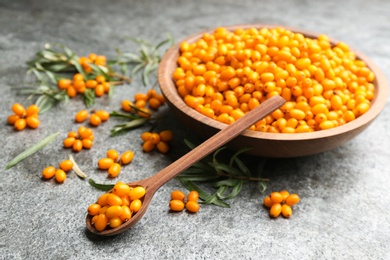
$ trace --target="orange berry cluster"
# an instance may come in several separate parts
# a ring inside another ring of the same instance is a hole
[[[268,208],[270,208],[269,213],[271,217],[275,218],[282,214],[285,218],[289,218],[292,214],[292,209],[291,207],[299,202],[300,200],[299,196],[296,194],[290,194],[287,190],[283,190],[279,192],[273,192],[268,196],[264,198],[263,204]]]
[[[59,168],[57,169],[53,166],[49,166],[45,168],[44,169],[42,172],[42,178],[48,180],[54,177],[55,177],[55,179],[58,183],[62,183],[66,180],[67,176],[66,173],[71,170],[72,170],[73,166],[73,162],[70,160],[64,160],[59,164]]]
[[[142,206],[142,199],[146,193],[145,188],[140,186],[133,188],[122,182],[117,182],[111,192],[101,195],[98,199],[96,203],[92,204],[88,207],[88,214],[92,216],[91,224],[99,231],[103,231],[108,227],[115,228],[119,226],[123,223],[129,220],[135,213],[139,211]]]
[[[65,148],[72,148],[73,152],[78,152],[82,150],[83,148],[85,149],[89,149],[92,147],[94,138],[93,130],[91,128],[87,128],[83,126],[80,126],[77,132],[71,131],[68,133],[67,138],[64,139],[63,144]]]
[[[81,94],[85,92],[86,89],[94,89],[95,95],[96,97],[100,97],[109,92],[110,88],[110,83],[106,81],[105,77],[101,75],[97,75],[95,79],[90,79],[86,80],[82,74],[78,73],[74,75],[72,80],[65,78],[60,79],[57,84],[60,89],[66,90],[68,96],[71,98],[75,97],[79,93]]]
[[[165,100],[163,95],[158,93],[153,89],[149,89],[146,94],[144,93],[136,93],[134,96],[134,101],[127,100],[123,100],[121,106],[122,106],[122,110],[128,112],[133,113],[137,113],[141,116],[146,117],[150,117],[151,112],[149,108],[153,110],[158,110],[159,107],[165,103]],[[134,108],[136,108],[137,112]]]
[[[19,103],[15,103],[12,107],[12,112],[13,110],[14,114],[9,116],[7,121],[8,123],[9,124],[14,126],[14,129],[20,131],[26,128],[26,126],[33,129],[37,128],[39,126],[40,122],[38,118],[39,108],[35,104],[31,105],[26,109],[20,104]]]
[[[87,73],[93,72],[92,71],[92,67],[89,65],[92,64],[98,65],[102,66],[105,66],[107,60],[105,56],[101,55],[97,55],[94,53],[90,53],[88,57],[84,56],[80,57],[78,61],[83,68],[83,70]]]
[[[94,126],[98,126],[103,122],[107,121],[108,120],[110,116],[109,112],[102,110],[92,111],[91,114],[86,110],[81,110],[77,112],[75,116],[75,122],[80,123],[84,122],[89,116],[89,123]]]
[[[324,33],[316,38],[309,38],[300,33],[294,32],[284,28],[239,29],[232,31],[221,27],[210,33],[205,34],[195,42],[181,42],[180,55],[177,60],[178,66],[173,73],[178,92],[188,106],[208,117],[227,124],[231,124],[272,96],[280,95],[287,101],[283,106],[249,128],[252,130],[276,133],[299,133],[330,129],[347,123],[367,112],[375,95],[374,73],[343,41],[333,45]]]
[[[190,212],[195,213],[199,211],[200,207],[198,203],[199,196],[198,192],[194,190],[188,193],[187,200],[185,200],[186,196],[185,193],[179,190],[173,190],[171,194],[171,199],[169,204],[169,208],[173,211],[177,212],[181,211],[185,208]]]
[[[118,176],[121,170],[121,165],[125,165],[130,164],[134,157],[134,152],[130,150],[125,151],[119,158],[119,154],[115,149],[111,149],[107,151],[106,156],[105,158],[102,158],[98,160],[98,165],[99,169],[106,170],[108,171],[108,177],[113,178]]]
[[[169,151],[169,147],[168,142],[172,140],[173,136],[173,132],[169,130],[165,130],[159,133],[153,132],[145,132],[141,134],[141,138],[144,142],[142,146],[144,152],[150,152],[156,148],[159,152],[163,153],[167,153]]]

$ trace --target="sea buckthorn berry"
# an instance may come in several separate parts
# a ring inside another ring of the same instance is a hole
[[[83,139],[82,141],[81,139],[82,145],[82,147],[85,149],[90,149],[92,147],[93,143],[93,141],[89,139]]]
[[[114,218],[110,218],[109,221],[109,225],[111,228],[115,228],[123,224],[123,222],[120,217],[116,217]]]
[[[107,227],[108,223],[108,217],[104,214],[99,214],[96,221],[95,220],[94,227],[95,227],[97,231],[102,231]]]
[[[90,139],[91,136],[93,136],[93,130],[90,128],[80,127],[79,130],[79,135],[81,138],[82,139]]]
[[[171,192],[171,200],[177,200],[184,201],[185,197],[186,197],[185,193],[179,190],[175,190]]]
[[[129,206],[130,204],[130,200],[128,195],[124,195],[126,196],[122,196],[120,197],[122,201],[122,206]]]
[[[83,146],[82,141],[80,140],[75,140],[72,146],[73,151],[76,152],[80,152],[82,150]]]
[[[105,91],[104,86],[102,84],[98,84],[95,88],[94,90],[96,98],[97,97],[102,97],[104,95]]]
[[[122,182],[119,182],[115,184],[113,189],[113,193],[121,197],[126,195],[130,192],[131,188],[126,184]]]
[[[66,179],[66,173],[61,169],[57,169],[55,175],[55,180],[59,183],[63,183]]]
[[[130,200],[141,199],[146,193],[146,191],[144,187],[139,186],[137,187],[136,187],[130,190],[129,194]]]
[[[134,152],[129,150],[125,152],[121,155],[120,160],[120,161],[122,165],[126,165],[130,163],[133,160],[134,156]]]
[[[281,214],[282,210],[282,205],[280,203],[276,203],[272,205],[269,212],[270,216],[274,218],[278,217]]]
[[[76,139],[73,137],[70,137],[66,138],[63,142],[63,144],[65,148],[69,148],[72,147]]]
[[[118,217],[123,213],[123,209],[121,205],[116,205],[108,207],[105,213],[106,215],[109,219]]]
[[[118,152],[116,150],[112,149],[111,149],[107,151],[106,154],[107,158],[111,158],[115,163],[118,160],[119,156]]]
[[[131,112],[133,109],[131,108],[135,105],[129,100],[123,100],[121,104],[122,111],[123,110],[127,112]]]
[[[108,193],[106,193],[102,195],[98,198],[97,203],[98,204],[102,206],[102,207],[108,205],[107,201]]]
[[[193,201],[197,202],[199,198],[199,193],[197,191],[193,190],[191,191],[190,192],[187,197],[187,201]]]
[[[149,99],[148,102],[149,107],[155,110],[157,110],[161,105],[161,104],[160,100],[154,97],[153,97]]]
[[[119,196],[112,193],[109,193],[107,196],[107,204],[110,206],[120,206],[122,205],[122,201],[120,197]]]
[[[169,130],[163,130],[165,131],[161,131],[159,134],[160,136],[160,140],[166,142],[171,141],[173,137],[173,132]]]
[[[95,114],[91,114],[89,118],[89,123],[94,126],[98,126],[100,125],[102,121],[100,117],[99,116]]]
[[[107,121],[109,119],[110,115],[107,111],[103,110],[97,110],[95,113],[101,120],[103,122]]]
[[[121,168],[120,164],[116,163],[114,163],[109,167],[108,172],[108,176],[111,178],[117,177],[119,175]]]
[[[72,81],[69,79],[60,79],[58,82],[58,87],[61,89],[66,89],[71,85]]]
[[[97,81],[95,80],[87,80],[86,83],[86,87],[92,89],[96,87],[97,85]]]
[[[268,195],[267,197],[265,197],[263,201],[263,205],[268,208],[270,208],[273,204],[273,203]]]
[[[120,219],[124,222],[129,220],[132,216],[131,210],[130,210],[129,206],[122,206],[123,211],[120,217]]]
[[[59,166],[60,168],[61,169],[66,172],[71,170],[73,167],[73,162],[71,160],[67,159],[68,160],[62,160],[64,161],[60,162]]]
[[[292,209],[289,205],[285,204],[283,204],[282,207],[281,213],[283,217],[288,218],[292,215]]]
[[[45,179],[50,179],[54,176],[56,172],[56,168],[53,166],[49,166],[45,168],[42,172],[42,177]]]
[[[141,134],[141,138],[143,141],[147,141],[150,140],[151,134],[153,133],[149,132],[144,132]]]
[[[98,83],[102,83],[106,81],[105,77],[101,75],[97,75],[95,79],[97,82]]]
[[[26,125],[31,128],[34,129],[38,128],[40,124],[40,123],[39,119],[33,116],[30,116],[26,118]]]
[[[96,203],[92,204],[88,207],[88,214],[93,216],[98,215],[101,208],[101,205],[100,205]]]
[[[275,204],[283,202],[283,197],[281,193],[279,192],[273,192],[270,194],[270,198],[273,204]]]
[[[157,133],[151,133],[150,138],[149,140],[154,144],[156,144],[160,142],[160,135]]]
[[[185,205],[186,208],[189,212],[196,213],[199,211],[200,207],[200,205],[195,201],[188,201]]]
[[[183,210],[185,206],[184,202],[181,200],[174,199],[170,201],[169,206],[170,210],[178,212]]]
[[[33,104],[34,105],[29,105],[31,106],[27,107],[26,111],[26,115],[27,117],[37,115],[39,112],[39,107],[37,105]]]
[[[140,199],[136,199],[131,202],[129,207],[131,212],[135,213],[139,211],[142,206],[142,203]]]
[[[144,107],[140,108],[139,109],[137,112],[138,115],[145,118],[150,118],[151,116],[151,111],[148,109]]]
[[[150,152],[155,148],[155,144],[149,140],[145,142],[144,142],[142,146],[144,152]]]
[[[14,124],[14,129],[18,130],[19,131],[23,130],[26,126],[27,124],[25,119],[23,118],[21,118],[17,120],[16,121]]]
[[[111,158],[103,158],[98,161],[98,165],[99,169],[106,170],[110,168],[114,163],[114,160]]]
[[[291,194],[286,198],[285,202],[287,205],[292,206],[298,203],[300,200],[299,196],[296,194]]]
[[[160,141],[161,142],[157,143],[156,147],[158,151],[165,154],[166,152],[167,154],[169,150],[169,146],[166,142]]]
[[[289,195],[290,195],[288,191],[287,190],[283,190],[279,192],[281,193],[279,194],[281,194],[283,198],[283,203]]]
[[[81,110],[77,112],[75,116],[75,121],[78,123],[84,122],[87,119],[89,114],[87,110]]]
[[[8,124],[13,125],[14,125],[15,122],[19,119],[20,119],[20,116],[19,116],[15,114],[14,115],[10,115],[7,120]]]
[[[79,138],[79,134],[74,131],[70,131],[69,133],[68,131],[68,137]]]

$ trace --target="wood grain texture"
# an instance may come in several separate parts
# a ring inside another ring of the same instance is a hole
[[[234,138],[257,121],[265,117],[284,104],[285,100],[279,96],[274,96],[251,111],[231,125],[227,126],[207,140],[156,174],[146,179],[127,184],[132,187],[142,186],[146,188],[146,194],[142,200],[143,204],[141,208],[131,219],[115,229],[109,229],[99,232],[91,224],[92,216],[87,214],[86,221],[87,229],[96,234],[104,236],[112,236],[126,231],[138,222],[146,212],[149,205],[156,191],[167,182],[172,179],[195,163]]]
[[[381,71],[368,57],[356,50],[352,50],[356,55],[358,59],[365,61],[367,65],[375,74],[375,97],[368,112],[356,119],[344,125],[336,127],[332,129],[307,133],[296,133],[292,134],[278,133],[267,133],[247,130],[226,145],[232,149],[237,150],[245,146],[252,146],[255,148],[247,152],[250,154],[265,157],[285,158],[305,156],[319,153],[333,149],[351,140],[367,128],[380,113],[383,109],[386,103],[388,96],[388,84],[386,79]],[[208,138],[224,127],[225,124],[204,116],[186,105],[183,100],[178,94],[172,75],[177,65],[176,61],[179,56],[180,42],[169,50],[164,56],[160,64],[158,72],[158,79],[161,90],[169,106],[182,122],[186,124],[198,134],[204,138]],[[249,25],[241,25],[226,27],[229,30],[234,30],[238,28],[269,28],[280,27],[277,25],[270,25],[253,24]],[[211,29],[187,37],[182,41],[194,42],[207,32],[212,33],[215,29]],[[289,27],[283,27],[295,32],[299,32],[310,38],[317,38],[317,34]],[[332,46],[339,42],[334,39],[330,39]]]

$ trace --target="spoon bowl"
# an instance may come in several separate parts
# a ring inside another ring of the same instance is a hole
[[[235,137],[249,128],[252,124],[268,115],[281,106],[286,102],[281,96],[274,96],[263,103],[232,124],[226,127],[216,134],[162,170],[156,174],[148,178],[130,183],[127,184],[131,187],[143,186],[146,190],[146,193],[142,200],[142,206],[138,212],[133,215],[130,219],[118,227],[101,231],[96,230],[94,226],[91,224],[92,216],[88,214],[86,218],[86,226],[89,231],[98,235],[106,236],[110,236],[122,233],[134,226],[143,216],[146,212],[149,205],[156,191],[167,182],[188,168],[193,164],[206,156],[216,149],[229,142]]]

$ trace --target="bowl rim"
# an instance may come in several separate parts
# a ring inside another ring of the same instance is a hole
[[[382,111],[387,101],[388,95],[388,84],[386,78],[380,68],[369,58],[360,51],[350,48],[356,55],[356,58],[364,61],[369,68],[374,72],[375,76],[374,84],[375,86],[375,95],[370,108],[366,113],[350,122],[330,129],[304,133],[271,133],[252,130],[245,130],[241,135],[249,137],[270,140],[290,141],[299,140],[308,140],[331,137],[337,136],[371,123]],[[198,112],[185,104],[184,100],[178,93],[172,75],[173,71],[165,68],[177,67],[177,59],[179,56],[181,42],[185,41],[192,43],[201,37],[206,33],[213,33],[216,27],[187,36],[168,50],[162,58],[158,70],[158,81],[162,92],[169,102],[182,110],[182,112],[196,120],[216,129],[222,129],[228,125],[208,117]],[[305,37],[316,38],[319,34],[304,30],[288,26],[269,24],[237,24],[239,25],[224,26],[227,30],[232,31],[238,29],[247,29],[254,28],[258,29],[265,28],[276,28],[280,27],[294,32],[303,34]],[[341,41],[329,37],[332,46]],[[179,98],[171,98],[174,93]],[[175,89],[175,93],[169,92]]]

